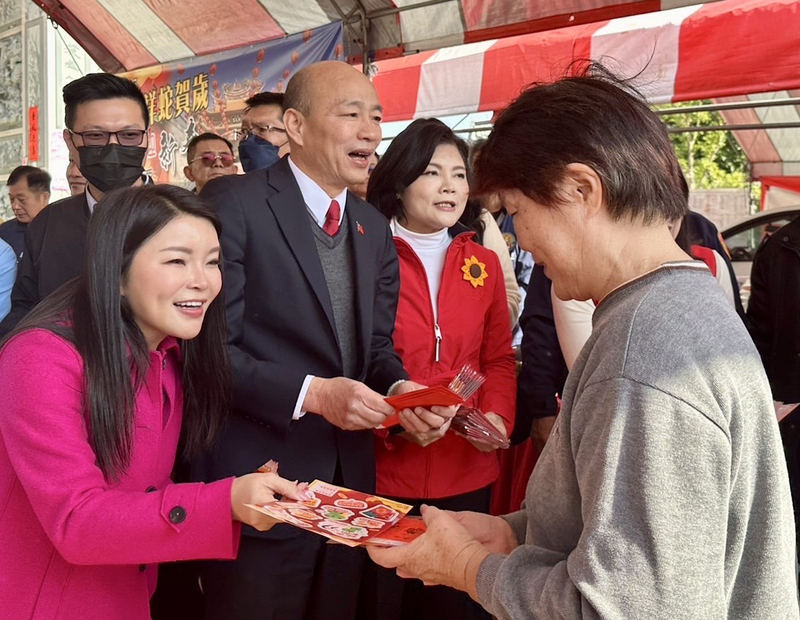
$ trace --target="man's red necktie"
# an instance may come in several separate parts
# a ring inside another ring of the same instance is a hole
[[[323,229],[329,236],[333,236],[337,233],[339,228],[340,206],[336,200],[332,200],[329,208],[327,212],[324,224]]]

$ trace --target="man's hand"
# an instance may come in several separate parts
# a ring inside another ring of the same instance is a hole
[[[492,412],[488,412],[484,414],[489,421],[501,432],[503,436],[507,438],[507,432],[504,421],[498,414]],[[496,450],[496,446],[484,443],[480,441],[472,439],[467,439],[475,448],[482,452],[490,452]]]
[[[386,418],[394,413],[393,407],[387,403],[381,395],[373,391],[362,383],[343,377],[325,379],[315,376],[311,382],[303,404],[303,410],[321,415],[332,424],[345,430],[373,429],[382,424]]]
[[[494,553],[508,554],[519,545],[509,524],[502,518],[486,514],[468,511],[454,512],[446,511],[460,524],[479,542]]]
[[[367,547],[368,552],[373,561],[386,568],[396,568],[398,576],[406,578],[416,578],[421,580],[427,585],[445,585],[468,593],[477,601],[476,581],[478,569],[483,561],[491,552],[474,538],[450,513],[424,505],[421,512],[427,527],[426,533],[407,545],[391,548]]]

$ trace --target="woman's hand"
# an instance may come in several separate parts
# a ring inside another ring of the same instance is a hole
[[[443,407],[433,406],[430,410],[418,407],[413,410],[409,409],[401,410],[399,414],[402,426],[406,430],[400,436],[423,447],[427,446],[442,438],[449,428],[458,406]]]
[[[484,414],[489,421],[501,432],[503,436],[507,438],[507,432],[504,421],[498,414],[492,412],[488,412]],[[496,450],[496,446],[484,443],[477,440],[467,439],[475,448],[482,452],[490,452]]]
[[[232,518],[262,531],[266,531],[279,522],[266,515],[244,505],[246,504],[261,505],[276,501],[276,493],[287,499],[294,500],[304,499],[305,485],[287,480],[274,473],[252,473],[234,479],[231,490]]]
[[[399,577],[420,579],[427,585],[445,585],[468,593],[477,601],[476,583],[478,568],[491,551],[478,542],[450,513],[427,506],[422,506],[422,515],[427,527],[427,532],[408,545],[390,548],[367,547],[370,557],[378,564],[386,568],[396,568]]]

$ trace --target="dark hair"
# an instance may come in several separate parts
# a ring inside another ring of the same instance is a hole
[[[260,106],[272,105],[277,106],[283,109],[284,99],[284,94],[277,92],[262,92],[256,94],[245,100],[245,113],[252,108]]]
[[[90,420],[90,442],[100,468],[108,479],[117,479],[130,462],[135,409],[135,396],[145,377],[150,363],[147,344],[120,289],[134,256],[141,246],[175,217],[185,215],[206,219],[220,232],[220,221],[195,193],[171,185],[151,185],[117,190],[105,195],[95,208],[89,227],[82,274],[59,289],[35,308],[11,334],[37,327],[49,329],[73,343],[83,359],[85,378],[84,408]],[[195,339],[182,341],[184,412],[181,440],[184,456],[188,459],[210,445],[222,422],[230,397],[230,366],[227,350],[223,294],[210,304],[199,335]]]
[[[63,88],[63,97],[65,105],[65,124],[68,129],[72,129],[79,105],[93,101],[120,98],[130,99],[138,103],[141,109],[145,125],[145,129],[149,127],[150,121],[147,104],[143,94],[135,82],[109,73],[94,73],[88,74],[69,83]]]
[[[217,134],[209,132],[207,132],[196,136],[190,140],[187,146],[187,162],[191,162],[194,158],[197,144],[203,141],[217,140],[222,141],[227,145],[232,155],[233,151],[232,143],[225,138]]]
[[[50,192],[51,177],[49,173],[42,169],[25,165],[16,167],[9,175],[7,181],[7,186],[12,186],[25,179],[30,190],[40,193],[43,192]]]
[[[601,178],[605,201],[612,218],[639,218],[645,225],[658,220],[671,221],[684,215],[686,201],[682,197],[678,179],[679,166],[665,127],[659,119],[627,83],[616,78],[599,64],[589,64],[578,76],[564,78],[552,84],[535,84],[520,95],[499,117],[475,164],[479,194],[516,188],[540,204],[555,207],[560,203],[559,186],[570,163],[582,163],[592,168]]]
[[[388,220],[394,217],[404,218],[405,213],[399,195],[423,174],[430,162],[437,147],[446,144],[456,146],[466,166],[468,180],[471,185],[471,169],[469,165],[469,149],[467,143],[461,139],[446,125],[439,120],[434,118],[416,120],[393,139],[390,145],[378,162],[369,179],[367,194],[367,201],[377,208]],[[474,228],[480,214],[480,207],[475,200],[468,200],[464,213],[459,220],[464,225]],[[477,232],[482,232],[482,225]]]

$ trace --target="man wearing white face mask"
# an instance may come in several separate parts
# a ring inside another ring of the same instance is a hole
[[[0,336],[5,335],[44,297],[81,272],[88,222],[95,205],[106,193],[115,189],[141,184],[148,143],[147,131],[149,124],[148,109],[144,97],[135,82],[109,74],[98,73],[86,75],[64,86],[65,122],[64,139],[72,158],[88,182],[85,193],[56,202],[44,209],[30,225],[26,235],[23,253],[11,298],[12,310],[0,325]]]

